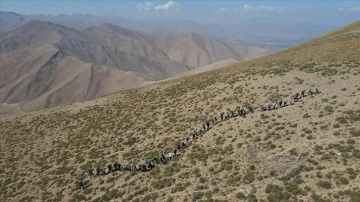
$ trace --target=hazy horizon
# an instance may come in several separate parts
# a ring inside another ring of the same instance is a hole
[[[357,1],[180,1],[116,1],[110,0],[100,1],[96,0],[92,1],[81,0],[67,1],[62,1],[56,0],[52,1],[36,0],[20,0],[16,1],[2,0],[0,7],[1,11],[18,13],[24,15],[42,14],[47,15],[57,15],[88,14],[100,16],[120,16],[125,18],[134,20],[165,21],[191,21],[203,23],[218,23],[235,24],[239,22],[251,19],[269,19],[285,23],[289,23],[294,22],[298,23],[303,22],[319,24],[330,27],[338,27],[355,21],[360,19],[360,3]]]

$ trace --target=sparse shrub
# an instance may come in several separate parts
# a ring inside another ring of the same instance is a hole
[[[356,190],[358,191],[348,190],[346,190],[345,193],[349,196],[351,200],[349,201],[353,202],[357,202],[360,201],[360,191]]]
[[[356,137],[360,137],[360,130],[351,130],[350,133],[352,136]]]
[[[193,195],[192,200],[195,201],[199,200],[200,199],[205,195],[204,192],[194,192]]]
[[[313,201],[320,202],[332,202],[329,200],[323,199],[322,197],[314,193],[311,195],[311,199],[312,197]]]
[[[355,144],[355,140],[353,139],[348,139],[347,142],[347,144]]]
[[[160,189],[171,186],[173,180],[170,178],[162,178],[164,179],[159,179],[154,182],[153,184],[154,188],[159,189]]]
[[[355,175],[356,177],[357,174],[353,168],[347,168],[347,170],[348,174],[353,175]]]
[[[248,184],[253,182],[255,179],[254,173],[250,172],[248,172],[244,177],[244,179],[243,177],[244,182]]]
[[[205,196],[207,199],[211,199],[212,197],[212,192],[211,191],[207,191],[206,193],[205,191]]]
[[[283,189],[282,187],[278,186],[279,185],[268,184],[265,190],[266,193],[268,193],[267,200],[270,202],[284,201],[288,201],[288,200],[291,196],[291,194]]]
[[[333,76],[338,74],[338,70],[336,69],[329,68],[325,68],[322,72],[321,75],[324,76]]]
[[[324,107],[324,111],[328,112],[329,113],[333,113],[334,111],[333,107],[329,105],[327,105]]]
[[[205,183],[206,182],[206,178],[202,177],[200,177],[199,182],[201,183]]]
[[[297,123],[292,123],[294,124],[290,124],[289,127],[294,128],[298,127],[297,126]]]
[[[344,124],[342,123],[347,123],[347,119],[344,117],[337,117],[336,119],[339,123]]]
[[[319,178],[323,178],[321,171],[317,171],[316,173],[316,177]]]
[[[311,135],[308,135],[306,138],[309,140],[313,139],[315,138]]]
[[[317,184],[318,186],[323,188],[326,189],[330,189],[331,187],[331,183],[328,181],[319,181]]]
[[[340,134],[340,132],[338,131],[336,131],[332,134],[335,136],[339,136]]]
[[[246,197],[244,193],[243,192],[239,192],[236,194],[236,198],[241,199],[245,199]]]
[[[341,183],[341,184],[345,185],[349,184],[349,182],[347,178],[345,177],[339,177],[338,179]]]
[[[333,128],[340,128],[340,125],[337,123],[333,125]]]
[[[298,154],[295,148],[294,148],[289,151],[290,155],[292,155],[297,156]]]
[[[70,201],[82,201],[86,200],[86,196],[84,196],[84,195],[79,193],[75,193]]]
[[[285,188],[286,190],[294,195],[296,195],[300,193],[301,189],[298,185],[299,184],[288,182],[286,183],[285,184]]]

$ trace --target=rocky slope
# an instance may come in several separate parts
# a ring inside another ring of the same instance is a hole
[[[146,81],[155,81],[167,78],[209,64],[226,59],[232,59],[243,60],[267,54],[268,50],[260,48],[231,44],[210,39],[197,34],[173,35],[152,35],[128,30],[109,24],[103,24],[80,31],[48,22],[34,21],[8,32],[0,34],[0,56],[1,62],[0,73],[0,112],[5,113],[16,111],[30,111],[52,106],[71,103],[100,96],[106,95],[142,85]]]

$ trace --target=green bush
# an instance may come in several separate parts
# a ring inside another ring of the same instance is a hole
[[[196,201],[202,198],[205,194],[202,192],[194,192],[193,195],[192,199],[194,200],[192,201]]]
[[[251,172],[250,172],[246,174],[243,179],[245,183],[250,184],[248,183],[252,183],[255,179],[255,177],[253,173]]]
[[[236,198],[240,199],[244,199],[247,197],[243,194],[245,193],[239,192],[236,194]]]
[[[309,118],[310,116],[310,115],[306,113],[306,114],[303,115],[303,118]]]
[[[329,113],[335,112],[334,111],[334,110],[332,106],[328,105],[327,104],[324,108],[324,110]]]
[[[76,193],[72,196],[74,197],[70,200],[73,201],[85,201],[86,199],[86,197],[82,194]]]
[[[349,182],[347,178],[345,177],[339,177],[339,181],[344,185],[350,184],[349,183]]]
[[[331,183],[328,181],[319,181],[317,184],[318,186],[323,188],[326,189],[330,189],[331,187]]]
[[[271,193],[267,196],[267,200],[270,202],[288,201],[289,201],[289,200],[291,196],[291,194],[287,192],[277,192],[275,193]]]
[[[153,183],[154,188],[159,189],[160,189],[171,186],[173,180],[170,178],[162,178],[164,179],[159,179],[154,182],[156,183]]]

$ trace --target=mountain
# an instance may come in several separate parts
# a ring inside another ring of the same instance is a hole
[[[205,72],[212,70],[218,69],[224,67],[238,63],[240,62],[235,60],[230,59],[228,60],[224,60],[208,65],[192,70],[179,75],[177,75],[177,77],[181,77],[184,76],[197,74]]]
[[[9,30],[20,26],[25,24],[29,21],[29,17],[13,12],[6,12],[0,11],[0,32],[8,31]]]
[[[188,20],[178,21],[160,21],[132,20],[117,16],[98,16],[86,14],[60,15],[22,15],[11,12],[0,12],[0,22],[2,26],[0,26],[0,31],[7,31],[13,29],[33,20],[47,21],[80,30],[85,29],[91,26],[96,26],[107,23],[117,25],[131,30],[155,34],[179,34],[193,32],[201,34],[215,39],[224,40],[239,41],[243,43],[261,45],[282,50],[289,47],[305,41],[315,36],[330,30],[332,28],[321,24],[306,22],[281,23],[271,19],[261,18],[254,18],[241,20],[235,24],[217,23],[201,23]]]
[[[283,52],[202,73],[169,80],[80,103],[46,109],[21,115],[0,117],[0,144],[1,198],[6,201],[225,201],[359,201],[360,169],[359,165],[360,155],[360,116],[359,103],[360,57],[359,53],[360,21]],[[89,171],[116,163],[124,164],[138,164],[155,157],[159,157],[161,152],[172,152],[196,128],[200,129],[206,121],[235,108],[252,105],[254,112],[242,117],[233,117],[216,124],[212,124],[207,132],[187,144],[186,148],[179,150],[173,159],[146,172],[114,171],[106,175],[90,176]],[[293,104],[262,112],[258,105],[286,99],[303,90],[307,91],[314,86],[319,85],[321,93],[308,95]],[[80,188],[80,181],[84,182],[84,188]]]
[[[114,93],[124,89],[134,88],[141,85],[147,81],[156,81],[172,77],[178,74],[223,60],[230,59],[235,59],[240,61],[264,55],[268,53],[267,49],[228,43],[207,38],[201,35],[194,33],[178,35],[152,35],[129,30],[110,24],[104,24],[93,26],[81,31],[49,22],[37,21],[32,21],[16,29],[7,32],[3,32],[0,36],[0,58],[2,64],[0,68],[0,102],[3,113],[15,110],[30,111],[52,106],[71,103]]]
[[[0,28],[0,32],[5,32],[17,28],[26,24],[32,21],[47,21],[76,29],[81,30],[91,26],[96,26],[108,22],[108,21],[96,16],[92,15],[72,14],[74,15],[56,15],[58,16],[50,15],[45,15],[41,14],[39,15],[23,15],[13,12],[8,12],[0,11],[0,21],[1,25]],[[122,21],[119,17],[117,21]]]

